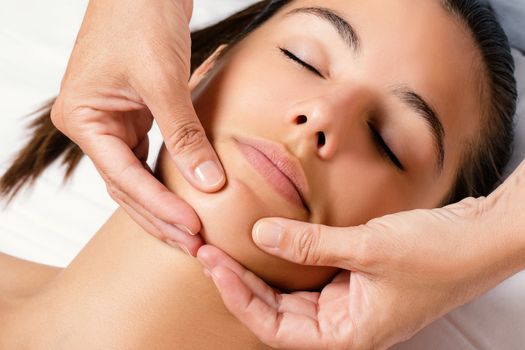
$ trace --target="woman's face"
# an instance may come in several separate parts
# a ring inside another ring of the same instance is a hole
[[[292,2],[217,61],[195,89],[193,95],[195,108],[226,171],[228,182],[223,190],[214,194],[200,193],[187,184],[163,151],[162,158],[162,175],[167,185],[190,203],[199,215],[203,224],[203,238],[210,244],[216,245],[270,283],[286,289],[303,289],[321,286],[335,273],[334,269],[296,266],[265,254],[252,243],[251,232],[253,225],[259,218],[277,216],[334,226],[346,226],[362,224],[375,217],[398,211],[437,206],[451,188],[463,151],[479,129],[480,101],[480,59],[469,33],[457,19],[442,8],[439,1],[384,0],[300,0]],[[198,74],[192,78],[199,80],[203,74]]]

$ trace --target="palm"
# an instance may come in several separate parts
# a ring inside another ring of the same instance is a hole
[[[332,345],[340,344],[343,345],[348,345],[350,339],[346,339],[347,335],[351,333],[352,321],[352,315],[350,311],[350,272],[344,271],[338,274],[331,283],[324,287],[319,296],[317,302],[317,313],[314,326],[317,327],[310,333],[305,333],[313,335],[309,342],[317,342],[319,345],[328,343]],[[347,307],[341,307],[341,305],[347,305]]]
[[[199,250],[198,257],[205,266],[219,266],[213,270],[213,274],[221,274],[221,280],[227,281],[219,287],[223,295],[230,296],[224,300],[228,309],[236,314],[241,314],[241,322],[245,323],[260,340],[269,345],[279,348],[290,348],[289,344],[293,344],[294,348],[301,349],[317,349],[321,348],[340,349],[347,349],[351,342],[352,329],[354,322],[351,317],[351,297],[359,293],[360,287],[354,293],[350,293],[351,283],[350,272],[346,271],[341,272],[320,292],[297,292],[289,294],[284,294],[271,288],[254,274],[246,270],[238,263],[217,248],[210,246],[204,246]],[[228,293],[221,289],[228,288]],[[342,309],[341,305],[349,306]]]
[[[132,150],[134,154],[145,166],[149,148],[149,143],[147,134],[151,127],[153,119],[150,112],[145,108],[141,108],[125,106],[119,106],[126,101],[112,99],[100,106],[86,107],[76,112],[88,116],[90,120],[77,127],[82,129],[76,131],[77,137],[82,139],[92,141],[87,146],[86,153],[104,155],[104,162],[99,162],[98,169],[107,182],[109,177],[115,179],[121,177],[123,172],[130,168],[136,160],[132,154],[124,159],[120,159],[119,166],[117,169],[109,169],[114,166],[115,162],[111,159],[112,155],[107,154],[106,150],[118,148]],[[74,140],[78,143],[79,140]]]

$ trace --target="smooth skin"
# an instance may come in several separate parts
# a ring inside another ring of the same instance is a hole
[[[282,348],[297,348],[306,343],[313,348],[371,348],[383,348],[408,337],[437,317],[470,300],[524,267],[523,209],[523,182],[525,171],[523,165],[500,189],[487,199],[472,199],[444,209],[412,211],[376,219],[363,226],[352,228],[336,228],[272,219],[283,228],[276,249],[263,246],[263,225],[254,226],[254,240],[263,250],[291,261],[313,265],[329,265],[353,271],[342,273],[320,293],[297,293],[291,296],[277,294],[254,276],[218,250],[208,245],[200,249],[199,257],[213,277],[229,310],[267,344]],[[189,73],[189,33],[187,24],[191,13],[192,1],[143,1],[102,0],[91,1],[56,104],[53,109],[53,120],[58,128],[79,144],[92,159],[106,181],[110,193],[146,230],[161,239],[169,238],[183,244],[194,254],[203,241],[183,233],[174,226],[180,224],[192,232],[200,232],[200,223],[191,208],[154,179],[142,165],[147,154],[147,132],[154,116],[161,129],[169,152],[189,183],[204,191],[218,190],[225,181],[218,171],[200,171],[212,175],[209,187],[200,182],[195,171],[202,162],[217,159],[207,141],[193,109],[187,84]],[[312,307],[319,307],[317,314],[311,314]],[[133,185],[139,182],[145,184],[138,189]],[[501,223],[501,217],[514,218]],[[339,240],[346,236],[345,245]]]

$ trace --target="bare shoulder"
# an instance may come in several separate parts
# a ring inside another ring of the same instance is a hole
[[[0,253],[0,288],[0,325],[0,349],[18,347],[13,344],[22,341],[16,334],[16,320],[20,320],[23,316],[20,312],[20,306],[32,297],[38,294],[44,285],[48,284],[62,270],[59,268],[45,265],[17,258],[6,254]]]
[[[3,299],[23,297],[36,294],[40,288],[52,280],[62,269],[51,266],[37,263],[17,258],[6,254],[0,253],[0,271],[3,271],[0,275],[0,297]]]

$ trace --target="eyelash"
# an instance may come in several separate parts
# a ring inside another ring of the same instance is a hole
[[[299,64],[304,68],[305,68],[318,76],[322,78],[324,78],[324,76],[322,75],[318,69],[302,60],[288,50],[280,47],[280,51],[282,52],[284,56],[293,61]]]
[[[369,123],[369,127],[371,134],[373,140],[379,152],[385,157],[389,159],[391,163],[399,169],[399,170],[404,171],[404,167],[397,157],[387,144],[373,125]],[[285,57],[299,64],[303,67],[320,77],[325,78],[316,68],[309,64],[305,62],[288,50],[280,47],[279,49]]]
[[[369,128],[373,139],[376,146],[378,150],[384,157],[388,158],[390,162],[400,170],[404,171],[405,169],[403,165],[399,160],[395,154],[386,143],[380,134],[377,130],[373,125],[369,123]]]

